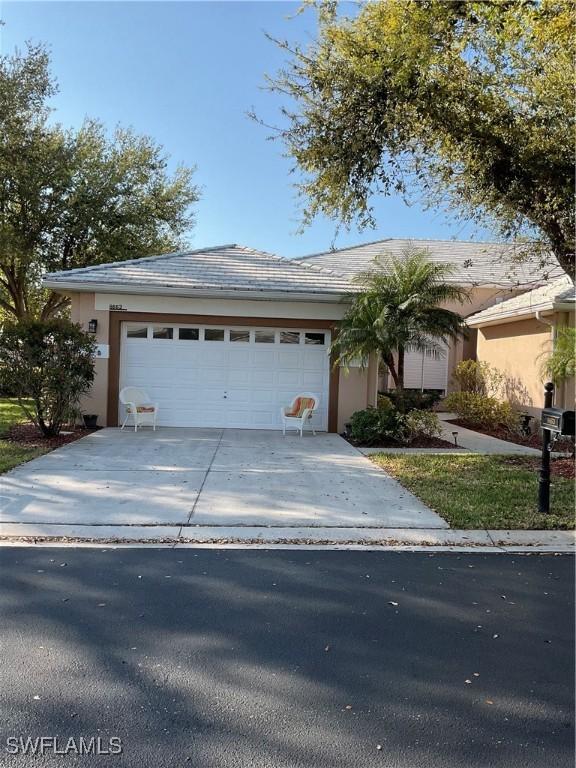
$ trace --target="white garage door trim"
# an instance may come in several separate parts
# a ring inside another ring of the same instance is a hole
[[[280,408],[301,392],[314,392],[320,396],[320,407],[312,422],[317,430],[327,430],[330,371],[329,350],[331,333],[326,329],[211,325],[130,321],[121,323],[120,389],[125,386],[139,386],[146,389],[153,400],[159,404],[159,424],[166,426],[271,429],[280,429]],[[123,421],[124,413],[120,404],[118,417]]]

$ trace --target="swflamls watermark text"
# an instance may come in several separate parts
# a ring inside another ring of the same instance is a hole
[[[59,736],[8,736],[5,741],[5,750],[8,754],[15,755],[19,754],[26,755],[44,755],[48,754],[63,755],[119,755],[124,751],[121,739],[115,736],[105,738],[98,736],[84,736],[63,738]]]

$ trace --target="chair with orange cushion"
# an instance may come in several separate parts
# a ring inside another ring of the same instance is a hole
[[[290,406],[285,406],[281,408],[281,415],[283,427],[283,435],[286,435],[286,429],[292,427],[299,431],[302,438],[304,427],[307,421],[311,419],[314,413],[319,408],[319,398],[317,394],[304,393],[296,396],[293,400]],[[315,435],[314,426],[311,431]]]
[[[142,426],[147,423],[152,425],[155,432],[158,409],[158,405],[151,402],[147,393],[142,389],[135,387],[125,387],[120,392],[120,400],[126,408],[126,416],[122,425],[121,429],[124,429],[131,415],[134,419],[134,431],[136,432],[139,426]]]

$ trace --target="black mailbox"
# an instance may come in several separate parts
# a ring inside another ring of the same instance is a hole
[[[541,427],[552,432],[563,435],[575,435],[575,411],[567,410],[553,407],[542,409],[541,422]]]

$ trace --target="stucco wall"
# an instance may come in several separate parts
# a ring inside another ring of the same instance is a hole
[[[87,331],[89,321],[93,319],[97,320],[97,332],[94,338],[98,344],[108,345],[109,321],[109,311],[95,310],[94,293],[79,293],[71,295],[71,317],[72,321],[80,324],[85,331]],[[98,357],[95,361],[95,380],[90,393],[81,400],[80,406],[83,413],[97,414],[99,418],[98,422],[99,426],[105,426],[106,422],[108,367],[108,359]]]
[[[340,369],[339,386],[338,433],[343,432],[346,424],[354,412],[361,410],[370,405],[375,406],[377,402],[378,386],[378,371],[376,355],[371,355],[366,368],[358,368]]]
[[[540,367],[544,356],[551,349],[551,328],[535,319],[526,319],[482,328],[478,329],[477,357],[503,372],[509,379],[508,398],[527,410],[536,414],[543,407],[543,383],[540,374]]]

